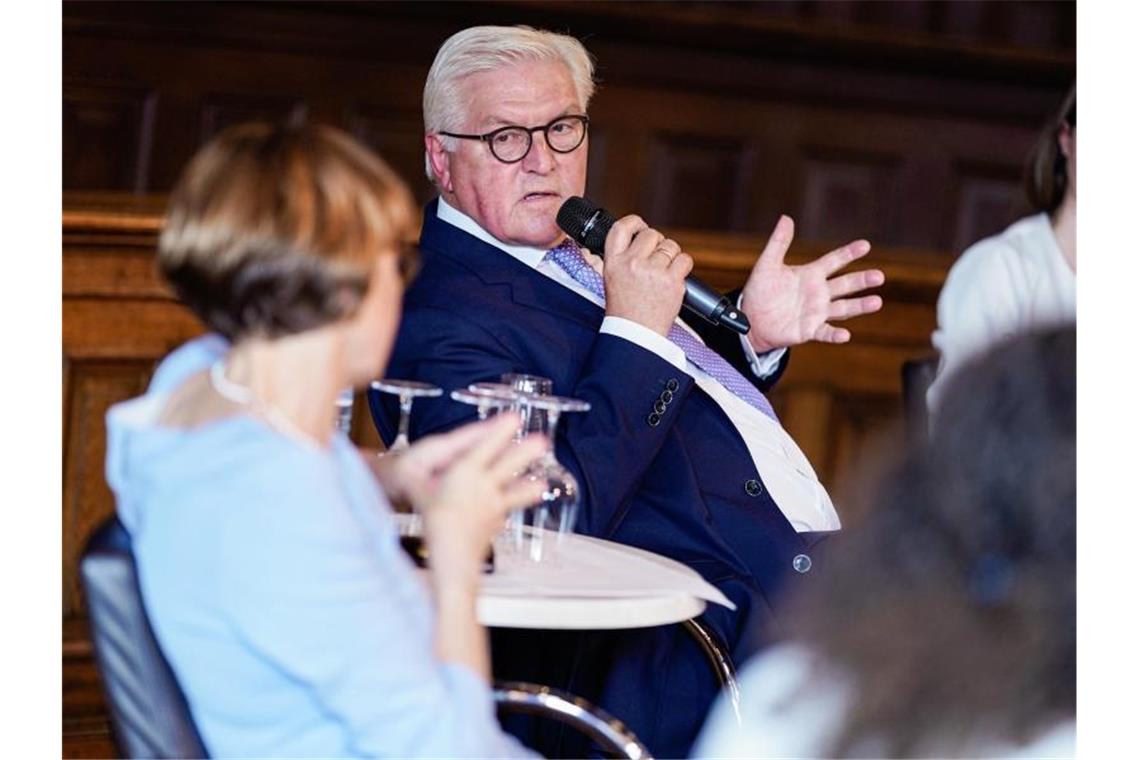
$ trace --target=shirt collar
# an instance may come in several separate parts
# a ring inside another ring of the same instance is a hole
[[[547,250],[526,246],[516,246],[503,243],[485,230],[471,217],[451,206],[440,196],[438,200],[436,215],[439,220],[452,225],[486,243],[500,249],[533,268],[538,266],[546,256]]]

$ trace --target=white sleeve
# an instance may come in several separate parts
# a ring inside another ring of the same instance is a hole
[[[1021,302],[1025,287],[1014,266],[1018,256],[1014,250],[1000,240],[988,239],[974,245],[965,252],[951,269],[939,298],[937,309],[937,327],[932,336],[932,344],[941,356],[938,374],[927,395],[928,408],[934,411],[949,379],[957,370],[995,344],[1016,332],[1021,321]]]
[[[773,349],[762,354],[758,354],[745,335],[740,335],[740,341],[750,368],[755,375],[763,380],[773,374],[777,369],[783,356],[787,352],[786,348]]]

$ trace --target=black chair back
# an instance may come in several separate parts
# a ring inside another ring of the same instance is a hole
[[[119,751],[125,758],[206,758],[207,753],[195,726],[184,696],[154,636],[143,605],[129,535],[117,517],[112,517],[100,526],[89,540],[81,561],[80,571],[86,597],[95,652],[110,710],[112,726]]]

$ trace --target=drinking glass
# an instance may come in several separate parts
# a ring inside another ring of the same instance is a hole
[[[458,389],[451,392],[450,397],[455,401],[475,406],[479,421],[487,419],[492,411],[497,412],[503,409],[513,407],[518,404],[518,394],[506,385],[491,383],[473,383],[466,389]]]
[[[398,395],[400,407],[400,416],[397,435],[390,446],[379,456],[387,456],[407,449],[410,444],[408,434],[411,410],[414,399],[418,397],[439,397],[442,393],[442,389],[430,384],[416,381],[392,379],[384,379],[371,382],[371,387],[380,392]],[[393,502],[392,506],[395,512],[409,514],[407,519],[398,523],[401,537],[410,537],[414,540],[423,535],[423,520],[419,510],[410,504]]]
[[[535,562],[555,561],[557,549],[574,527],[580,502],[579,484],[573,474],[558,462],[554,453],[554,443],[561,414],[569,412],[584,412],[590,409],[589,403],[576,399],[554,396],[524,395],[521,400],[522,404],[538,414],[531,416],[541,418],[542,428],[532,434],[546,435],[549,443],[547,452],[524,473],[525,477],[544,484],[543,494],[538,502],[515,513],[519,517],[511,522],[507,537],[513,551]]]
[[[398,395],[400,406],[400,416],[397,435],[387,452],[392,453],[408,448],[409,444],[408,432],[412,405],[415,398],[420,397],[439,397],[443,392],[440,387],[426,383],[408,380],[388,379],[383,379],[371,382],[371,387],[380,392]]]
[[[502,383],[523,394],[550,396],[553,392],[553,384],[551,379],[535,375],[516,373],[507,373],[502,375],[500,379]],[[523,417],[520,437],[533,433],[540,433],[545,427],[544,413],[542,410],[532,408],[527,405],[519,404],[515,408]]]

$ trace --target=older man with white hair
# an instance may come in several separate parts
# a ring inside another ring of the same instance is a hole
[[[851,334],[829,323],[880,309],[879,296],[848,297],[884,281],[876,270],[831,276],[869,251],[866,241],[850,243],[803,267],[787,266],[783,259],[792,238],[792,221],[782,216],[738,299],[753,328],[744,339],[699,321],[690,324],[678,318],[692,258],[637,216],[622,217],[611,229],[603,251],[587,252],[568,240],[555,221],[561,203],[585,190],[593,64],[577,39],[523,27],[474,27],[455,34],[440,48],[424,88],[426,167],[440,193],[424,210],[422,273],[406,296],[404,320],[388,373],[452,389],[512,372],[550,377],[556,394],[589,400],[593,411],[567,419],[557,441],[557,458],[575,474],[584,492],[578,531],[661,553],[692,566],[734,601],[738,609],[711,608],[701,618],[741,661],[760,643],[774,615],[769,603],[784,586],[826,571],[817,551],[820,540],[841,526],[827,492],[763,395],[787,363],[787,347],[810,340],[846,342]],[[541,678],[597,701],[630,725],[661,757],[686,754],[718,687],[696,644],[676,626],[618,633],[523,636],[495,652],[500,675]],[[419,402],[412,424],[417,435],[452,427],[471,414],[463,406],[441,400]],[[391,441],[395,409],[373,396],[378,427]],[[548,738],[538,746],[548,753],[580,754],[587,750]]]

